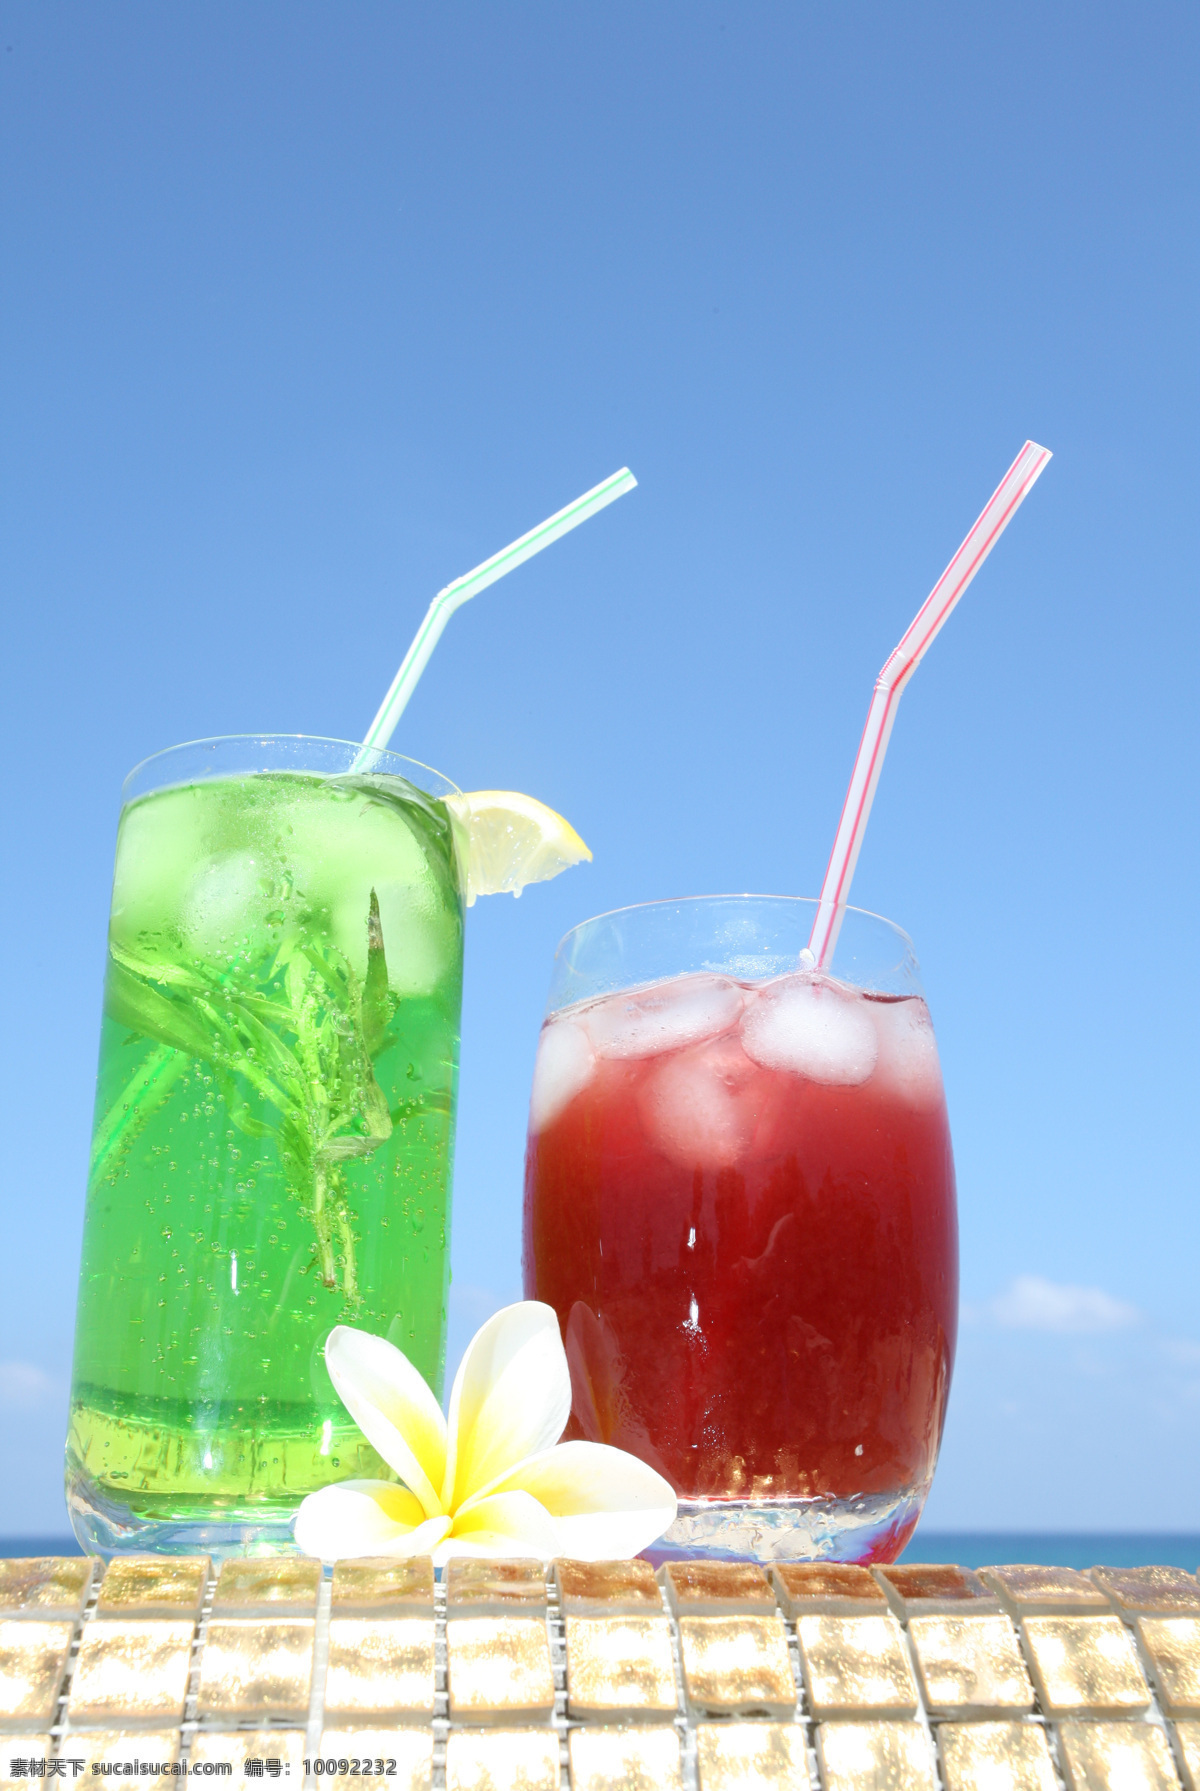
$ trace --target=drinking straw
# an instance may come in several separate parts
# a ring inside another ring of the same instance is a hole
[[[822,968],[831,961],[900,697],[921,659],[1051,457],[1050,451],[1028,440],[959,549],[883,667],[877,679],[819,900],[805,961]]]
[[[623,468],[436,594],[364,739],[364,749],[356,762],[356,770],[370,759],[370,749],[385,749],[451,614],[465,602],[633,488],[638,483],[628,468]]]

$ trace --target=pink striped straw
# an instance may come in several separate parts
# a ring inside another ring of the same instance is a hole
[[[975,524],[878,675],[819,900],[808,951],[817,966],[826,966],[832,957],[901,694],[927,650],[1051,457],[1049,450],[1027,441]]]

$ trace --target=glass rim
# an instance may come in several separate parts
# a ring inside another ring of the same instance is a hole
[[[651,901],[627,904],[603,911],[578,923],[562,935],[555,949],[554,958],[558,958],[569,940],[586,928],[630,913],[695,904],[727,901],[740,902],[774,902],[817,908],[820,898],[743,891],[656,899]],[[897,923],[876,912],[850,904],[840,904],[844,915],[854,914],[883,925],[899,936],[916,960],[915,945],[906,930]]]
[[[390,748],[364,747],[363,743],[333,737],[308,735],[300,732],[252,731],[205,737],[179,742],[148,755],[131,768],[121,784],[122,803],[130,799],[127,793],[134,780],[155,762],[176,753],[238,742],[257,742],[264,745],[270,742],[293,743],[299,742],[322,746],[345,747],[356,753],[365,750],[372,754],[376,762],[372,766],[372,773],[381,770],[378,760],[393,760],[425,772],[447,786],[450,794],[461,795],[463,791],[454,781],[433,767],[408,755],[393,752]]]

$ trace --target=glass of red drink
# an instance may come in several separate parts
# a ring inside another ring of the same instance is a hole
[[[526,1294],[557,1309],[571,1368],[574,1401],[567,1435],[614,1444],[648,1461],[679,1493],[679,1517],[655,1555],[893,1561],[913,1532],[931,1482],[942,1430],[957,1332],[957,1232],[954,1167],[937,1049],[910,940],[887,920],[848,908],[830,973],[815,971],[805,950],[816,903],[793,898],[731,896],[646,904],[585,921],[560,944],[534,1075],[526,1164],[523,1255]]]

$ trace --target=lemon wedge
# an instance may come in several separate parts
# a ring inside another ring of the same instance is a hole
[[[471,906],[479,895],[509,892],[517,897],[528,884],[548,880],[581,861],[593,859],[591,851],[565,818],[530,796],[510,791],[478,791],[445,798],[446,805],[466,834],[467,905]]]

